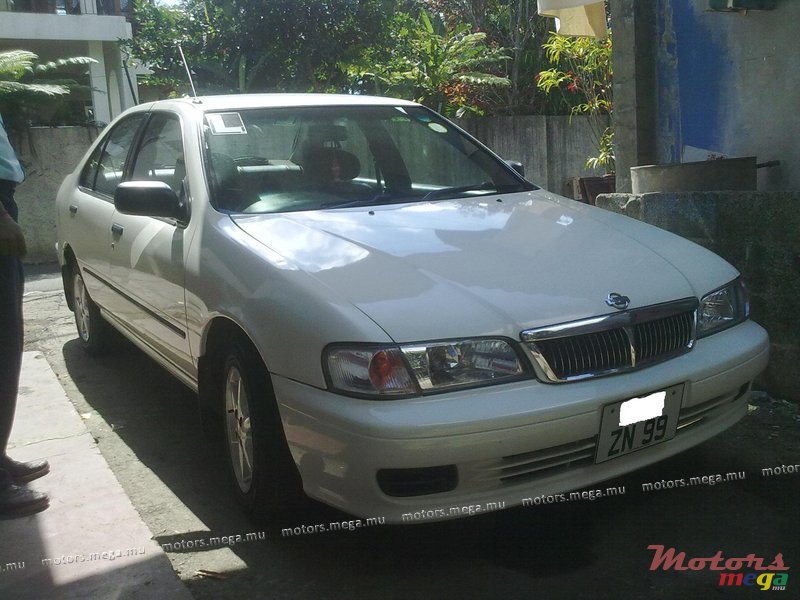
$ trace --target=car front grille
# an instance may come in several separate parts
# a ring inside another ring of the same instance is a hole
[[[696,299],[688,299],[682,301],[634,310],[556,326],[523,332],[522,339],[526,341],[535,359],[537,373],[542,381],[559,383],[611,374],[643,367],[660,362],[689,351],[694,344]]]

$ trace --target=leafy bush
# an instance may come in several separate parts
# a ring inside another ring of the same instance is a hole
[[[599,154],[587,160],[587,167],[602,167],[608,172],[614,171],[613,130],[606,124],[613,108],[612,89],[612,39],[610,31],[608,37],[601,40],[585,37],[572,37],[553,33],[544,45],[548,59],[554,67],[540,72],[537,78],[537,86],[547,93],[560,93],[562,101],[569,109],[571,115],[589,115],[592,126],[593,142]]]

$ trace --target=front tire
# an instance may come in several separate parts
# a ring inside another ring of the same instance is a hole
[[[233,490],[239,502],[254,519],[263,520],[283,514],[299,506],[303,498],[301,481],[287,444],[267,370],[254,348],[234,342],[223,354],[222,366],[218,383],[219,403],[223,408],[224,439],[227,450],[227,463]]]
[[[108,335],[108,326],[100,314],[99,308],[92,300],[86,287],[78,266],[74,265],[72,269],[72,289],[73,309],[77,331],[81,345],[87,353],[96,355],[106,348]]]

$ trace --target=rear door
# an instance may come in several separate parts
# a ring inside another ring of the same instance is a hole
[[[83,167],[77,189],[72,193],[65,213],[60,218],[64,243],[71,247],[81,268],[85,283],[93,300],[104,309],[113,312],[117,299],[109,280],[109,261],[112,243],[110,227],[114,210],[113,197],[115,189],[123,177],[137,133],[147,113],[137,113],[121,120],[105,134]]]

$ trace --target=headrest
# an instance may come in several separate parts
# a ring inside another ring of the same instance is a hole
[[[308,176],[320,181],[331,181],[337,179],[335,172],[335,165],[338,165],[338,179],[343,181],[350,180],[358,176],[360,172],[360,162],[356,156],[343,150],[334,148],[318,148],[309,152],[305,161],[304,171]]]

